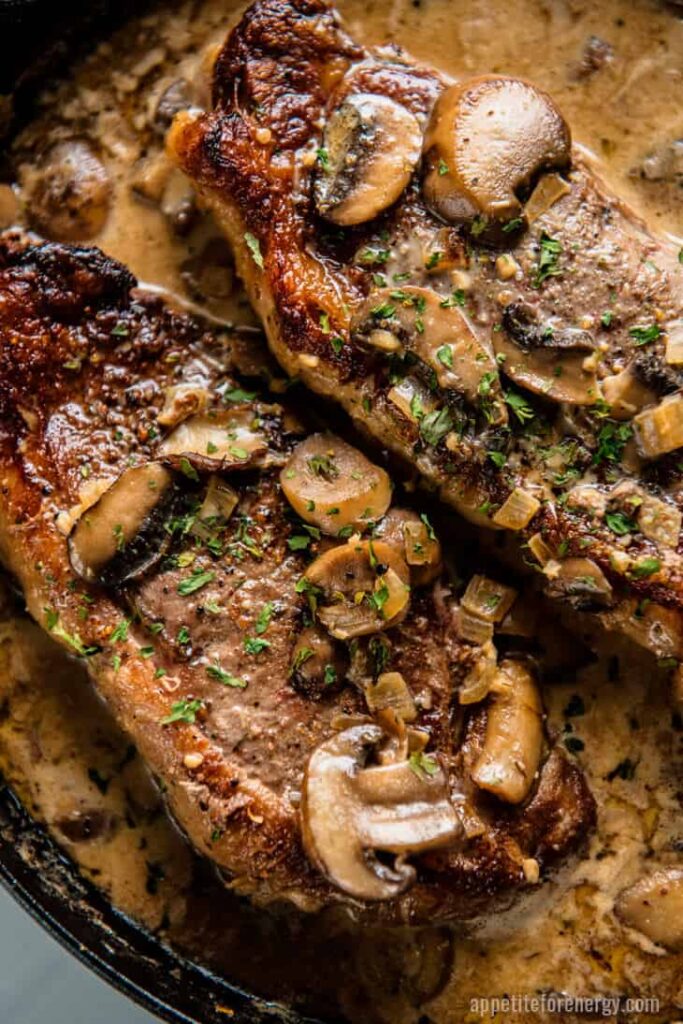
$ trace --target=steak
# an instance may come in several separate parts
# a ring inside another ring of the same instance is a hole
[[[290,406],[265,394],[253,341],[244,348],[237,334],[204,326],[139,289],[127,270],[95,249],[31,243],[19,234],[0,238],[0,554],[20,585],[32,616],[73,654],[85,660],[96,688],[146,760],[181,828],[235,889],[265,903],[283,899],[309,911],[335,902],[388,923],[468,918],[509,902],[579,847],[594,825],[595,807],[580,769],[544,731],[542,705],[532,666],[513,650],[499,659],[492,638],[516,599],[512,589],[480,575],[464,589],[443,572],[439,543],[426,516],[393,505],[389,477],[334,434],[310,434]]]
[[[683,443],[683,265],[675,245],[652,236],[632,211],[606,190],[582,151],[571,145],[569,129],[552,99],[529,82],[493,75],[455,83],[392,47],[369,51],[350,38],[325,0],[257,0],[225,42],[213,69],[213,110],[178,114],[169,134],[169,150],[218,220],[233,247],[253,304],[262,317],[272,351],[285,369],[312,389],[339,402],[358,424],[413,467],[452,506],[477,525],[513,532],[521,555],[544,575],[554,598],[594,615],[602,627],[626,633],[663,658],[678,659],[682,651],[681,450]]]

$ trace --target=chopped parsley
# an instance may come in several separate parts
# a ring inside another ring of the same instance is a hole
[[[426,269],[430,270],[436,268],[444,255],[443,251],[435,250],[429,256],[425,264]]]
[[[453,428],[453,422],[447,409],[441,409],[435,410],[422,417],[420,421],[420,433],[425,442],[435,447]]]
[[[439,176],[445,176],[449,171],[448,166],[445,161],[441,158],[438,163],[437,168]]]
[[[212,679],[223,685],[235,688],[239,688],[243,689],[247,687],[247,682],[241,678],[233,675],[225,670],[217,664],[206,666],[206,674]]]
[[[215,572],[211,571],[204,571],[197,569],[188,577],[177,584],[177,591],[180,596],[187,596],[198,591],[210,583],[215,579]]]
[[[328,686],[334,684],[337,680],[337,672],[333,664],[327,664],[324,670],[323,685]]]
[[[291,669],[291,673],[295,672],[307,661],[314,655],[314,651],[310,647],[303,646],[297,651]]]
[[[506,455],[501,451],[487,451],[487,455],[496,467],[500,469],[504,467],[507,461]]]
[[[342,338],[338,336],[330,338],[330,344],[335,354],[339,355],[343,349],[344,343]]]
[[[270,641],[259,637],[246,637],[244,640],[244,648],[246,653],[253,655],[258,654],[270,647],[271,645]]]
[[[637,347],[643,346],[659,339],[662,334],[661,328],[654,323],[645,327],[634,327],[629,330],[629,334],[635,341]]]
[[[523,223],[523,219],[520,217],[516,217],[505,223],[502,227],[502,232],[506,234],[511,233],[517,230],[522,227]]]
[[[50,608],[45,608],[45,622],[47,630],[57,638],[68,644],[79,656],[88,657],[98,652],[100,648],[96,645],[90,646],[84,644],[78,633],[70,634],[59,624],[59,616],[57,612]]]
[[[601,318],[601,323],[603,327],[607,328],[612,324],[614,314],[611,310],[607,310],[602,313]]]
[[[420,779],[424,779],[436,775],[439,769],[438,763],[432,755],[425,754],[422,752],[414,752],[408,759],[410,770]]]
[[[310,536],[302,535],[296,535],[288,539],[287,543],[290,550],[297,551],[305,550],[310,546],[311,540]]]
[[[274,612],[274,602],[267,602],[261,610],[255,624],[255,632],[259,635],[265,633],[269,626]]]
[[[420,515],[420,518],[426,529],[428,537],[431,541],[436,541],[436,534],[433,527],[430,522],[425,512]]]
[[[618,536],[624,536],[637,530],[637,524],[629,517],[623,513],[619,512],[607,512],[605,515],[605,520],[610,530]]]
[[[533,419],[535,414],[533,409],[523,396],[515,392],[507,392],[504,396],[506,403],[521,424],[524,424]]]
[[[630,569],[630,575],[638,579],[645,578],[659,571],[661,567],[661,561],[655,557],[646,557]]]
[[[260,243],[256,236],[249,232],[245,232],[244,237],[245,242],[257,267],[262,270],[264,269],[264,262],[260,247]]]
[[[182,474],[192,481],[197,482],[199,481],[199,476],[196,470],[186,457],[182,457],[179,462],[179,467]]]
[[[121,642],[125,642],[128,638],[128,633],[131,620],[124,618],[119,622],[110,635],[110,642],[114,643]]]
[[[437,358],[441,364],[449,369],[453,367],[453,351],[451,346],[447,344],[444,344],[437,349],[436,354]]]
[[[197,713],[204,708],[204,702],[200,699],[183,699],[176,702],[172,705],[170,714],[161,720],[162,725],[171,724],[177,722],[184,722],[190,724],[195,724]]]
[[[222,391],[222,399],[227,402],[238,403],[252,401],[256,396],[257,392],[247,391],[238,387]]]
[[[465,293],[463,289],[455,289],[449,297],[440,302],[440,308],[464,307],[466,299]]]
[[[329,481],[335,480],[339,475],[339,470],[330,455],[317,455],[309,458],[308,463],[309,468],[313,474]]]
[[[326,148],[320,146],[316,151],[316,158],[325,173],[330,173],[330,165],[329,154]]]
[[[598,434],[598,447],[593,456],[593,462],[596,466],[606,462],[616,463],[620,461],[625,446],[632,436],[632,427],[626,423],[619,423],[615,421],[607,421]]]
[[[560,275],[562,272],[559,266],[559,259],[563,251],[563,248],[560,242],[551,238],[546,232],[542,232],[540,240],[540,244],[539,255],[533,282],[534,287],[538,288],[547,278]]]

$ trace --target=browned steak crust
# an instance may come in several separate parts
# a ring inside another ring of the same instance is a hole
[[[498,332],[515,332],[520,345],[541,344],[568,331],[588,333],[601,380],[629,365],[654,402],[681,392],[681,370],[665,361],[666,332],[682,332],[683,270],[675,247],[652,237],[631,211],[607,193],[579,152],[574,150],[565,193],[527,227],[504,236],[504,250],[516,260],[517,272],[510,280],[499,279],[498,243],[466,227],[447,227],[424,204],[420,167],[397,202],[372,220],[346,228],[324,221],[315,208],[315,183],[321,176],[322,128],[332,112],[350,95],[367,94],[395,99],[423,125],[448,82],[392,48],[369,53],[348,37],[325,0],[257,0],[227,40],[215,64],[213,112],[178,116],[169,138],[169,148],[223,226],[234,247],[253,302],[263,317],[272,349],[284,367],[314,389],[339,401],[352,416],[439,487],[443,497],[475,522],[495,527],[494,517],[515,487],[531,489],[541,506],[518,535],[521,545],[538,533],[555,561],[589,557],[603,575],[605,595],[593,607],[611,605],[604,622],[629,632],[662,656],[680,655],[683,596],[680,537],[660,538],[633,526],[625,554],[623,521],[604,514],[634,510],[614,487],[626,478],[680,521],[681,495],[679,451],[645,462],[636,452],[633,427],[595,393],[587,404],[573,408],[517,388],[503,361],[474,402],[435,383],[423,364],[372,351],[354,336],[353,319],[362,303],[390,288],[427,287],[460,308],[483,347],[491,349]],[[420,419],[397,407],[390,393],[400,379],[416,379],[453,429],[430,438],[420,427]],[[663,626],[636,621],[643,599],[672,610]],[[589,508],[569,492],[583,479],[597,491]],[[465,271],[468,287],[452,291],[451,274],[437,265],[446,256],[445,266]],[[503,422],[491,423],[490,394],[507,406]],[[549,241],[560,246],[550,257],[551,273],[540,273]],[[536,327],[534,336],[520,319],[520,308]],[[412,302],[399,294],[392,301],[407,308]]]
[[[416,724],[429,732],[429,746],[446,769],[450,788],[466,808],[470,831],[464,846],[420,857],[416,884],[396,900],[365,908],[331,885],[309,862],[301,848],[298,802],[304,768],[312,749],[334,734],[333,719],[363,711],[361,692],[348,682],[311,695],[295,685],[291,670],[295,645],[307,612],[306,599],[294,590],[312,554],[329,541],[312,538],[308,551],[287,543],[302,525],[282,496],[277,469],[302,433],[294,417],[281,406],[248,393],[231,368],[237,358],[234,338],[166,308],[158,299],[136,290],[129,272],[96,250],[28,244],[20,237],[5,237],[0,244],[0,547],[4,563],[18,577],[32,615],[71,650],[85,658],[94,681],[160,781],[174,815],[197,848],[216,863],[236,887],[262,900],[289,899],[306,908],[339,901],[388,921],[419,921],[470,917],[509,900],[528,885],[523,863],[534,856],[545,870],[580,845],[593,826],[596,809],[577,765],[547,743],[541,769],[527,800],[512,809],[476,789],[468,775],[482,745],[488,713],[482,703],[458,712],[454,696],[474,653],[454,634],[450,592],[441,583],[415,594],[406,620],[387,632],[392,669],[403,673],[415,691],[429,692]],[[143,575],[115,588],[85,582],[73,572],[67,552],[68,511],[85,500],[84,489],[155,457],[165,433],[157,421],[167,389],[191,382],[208,390],[213,408],[249,411],[268,437],[267,456],[250,468],[226,473],[239,496],[237,508],[221,535],[199,538],[191,532],[202,483],[191,464],[179,475],[182,498],[163,526],[171,541],[164,558]],[[167,721],[173,709],[193,703],[196,713]],[[247,636],[267,641],[248,651]]]

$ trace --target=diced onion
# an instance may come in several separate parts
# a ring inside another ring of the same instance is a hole
[[[528,542],[528,546],[533,556],[541,566],[544,566],[554,558],[554,554],[552,550],[543,538],[540,532],[533,535]]]
[[[493,624],[484,620],[480,617],[469,612],[461,607],[456,610],[456,629],[460,638],[476,644],[483,645],[492,639],[493,633]]]
[[[520,530],[527,526],[541,507],[541,503],[537,499],[521,488],[516,487],[493,517],[493,522],[507,529]]]
[[[460,704],[470,704],[479,702],[485,699],[489,692],[497,672],[497,652],[492,642],[488,641],[483,646],[479,657],[457,693]]]
[[[415,702],[408,686],[402,674],[397,672],[388,672],[380,675],[375,683],[368,684],[365,689],[365,696],[369,709],[373,714],[379,711],[390,709],[402,720],[408,722],[414,721],[417,716]]]
[[[647,458],[654,458],[683,447],[683,395],[677,394],[663,400],[659,405],[645,410],[633,419],[636,429],[636,441],[641,454]]]
[[[666,342],[665,359],[668,364],[678,366],[683,365],[683,321],[679,320],[669,325],[666,329],[666,334],[667,338]]]
[[[550,173],[542,176],[525,205],[524,211],[527,222],[531,224],[551,208],[558,200],[571,191],[569,184],[558,173]]]
[[[509,611],[517,596],[517,591],[510,587],[502,584],[483,575],[474,575],[470,581],[461,601],[462,608],[471,614],[493,623],[501,621]]]

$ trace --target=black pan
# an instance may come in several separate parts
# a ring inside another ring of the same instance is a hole
[[[315,1024],[311,1019],[256,997],[177,954],[114,909],[101,892],[84,879],[43,828],[28,815],[0,775],[0,883],[61,944],[104,979],[156,1015],[172,1024],[284,1024]],[[45,80],[135,10],[139,14],[143,3],[130,0],[0,0],[0,127],[7,133],[30,112],[31,97]]]

